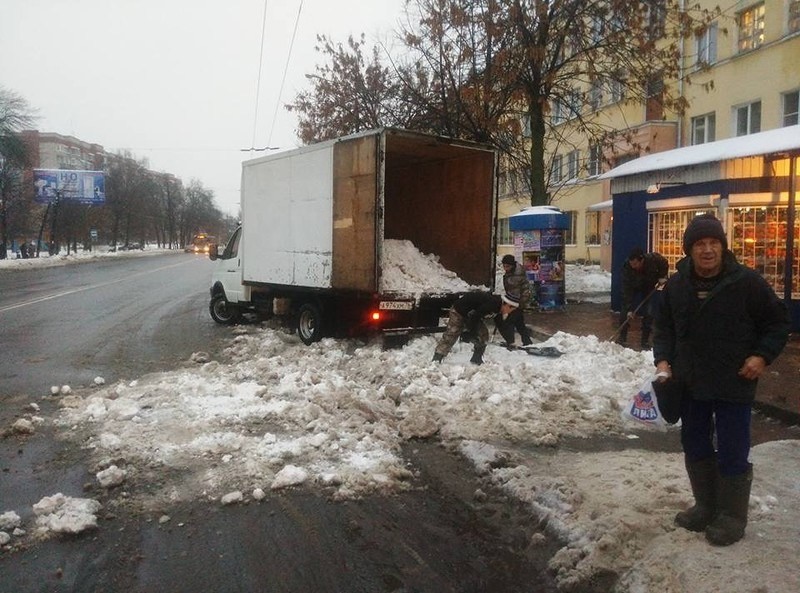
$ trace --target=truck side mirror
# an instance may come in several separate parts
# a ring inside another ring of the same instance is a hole
[[[208,249],[209,258],[212,262],[219,258],[218,257],[218,245],[215,243],[213,243],[209,245],[209,251]]]

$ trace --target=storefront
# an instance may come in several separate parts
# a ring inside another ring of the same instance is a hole
[[[711,212],[721,219],[728,235],[729,247],[740,261],[760,272],[779,296],[785,299],[792,313],[793,330],[800,330],[800,223],[796,214],[798,195],[798,161],[800,157],[800,126],[792,126],[762,133],[648,155],[621,165],[603,175],[612,180],[613,211],[612,280],[612,308],[619,309],[621,298],[620,269],[633,246],[659,252],[668,259],[671,271],[683,255],[682,236],[688,222],[699,213]]]

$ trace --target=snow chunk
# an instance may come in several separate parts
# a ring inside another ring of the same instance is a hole
[[[95,514],[102,506],[97,500],[67,497],[60,492],[52,496],[43,498],[32,507],[35,515],[38,529],[42,532],[71,533],[79,533],[88,529],[97,527],[97,518]]]
[[[120,485],[125,479],[127,475],[127,471],[119,468],[115,465],[111,465],[110,467],[97,473],[96,477],[101,486],[105,488],[109,488]]]
[[[275,490],[286,487],[298,485],[304,483],[309,477],[308,473],[305,469],[292,465],[287,465],[277,473],[271,485],[271,489]]]
[[[13,529],[17,527],[21,524],[21,519],[17,513],[13,511],[8,511],[0,515],[0,530],[6,530]]]
[[[244,498],[242,492],[237,490],[224,495],[221,499],[221,503],[224,505],[228,505],[240,502],[242,502]]]

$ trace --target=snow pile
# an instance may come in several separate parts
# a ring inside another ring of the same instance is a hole
[[[405,240],[385,240],[383,244],[383,250],[381,258],[382,277],[382,292],[399,292],[409,294],[463,292],[480,289],[488,290],[488,287],[471,286],[456,275],[442,266],[437,255],[421,253],[412,242]]]
[[[142,250],[130,250],[110,251],[106,246],[97,246],[91,251],[85,251],[81,250],[73,252],[67,255],[65,251],[58,255],[50,256],[46,251],[42,252],[38,258],[17,258],[14,252],[9,251],[7,259],[0,259],[0,269],[24,269],[36,267],[53,267],[93,260],[103,259],[111,257],[138,257],[177,252],[174,250],[164,249],[149,245]]]
[[[567,295],[578,293],[610,293],[611,287],[611,276],[610,272],[603,271],[599,265],[589,265],[567,264],[565,274],[565,290]]]

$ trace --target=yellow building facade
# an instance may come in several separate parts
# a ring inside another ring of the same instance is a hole
[[[798,105],[800,97],[800,0],[722,1],[699,0],[700,9],[720,8],[720,15],[700,34],[683,42],[681,81],[676,82],[674,91],[688,101],[689,107],[682,116],[649,111],[645,105],[625,105],[608,94],[600,98],[598,115],[612,129],[633,134],[633,143],[620,143],[611,154],[606,152],[600,160],[587,141],[574,141],[568,152],[560,153],[554,141],[549,156],[551,171],[551,203],[567,214],[571,221],[565,252],[566,260],[600,262],[606,270],[611,267],[611,213],[609,180],[599,180],[597,176],[612,167],[643,155],[799,124]],[[514,252],[506,219],[528,205],[529,198],[510,183],[500,181],[498,250],[500,254]],[[570,126],[568,120],[559,125]]]

